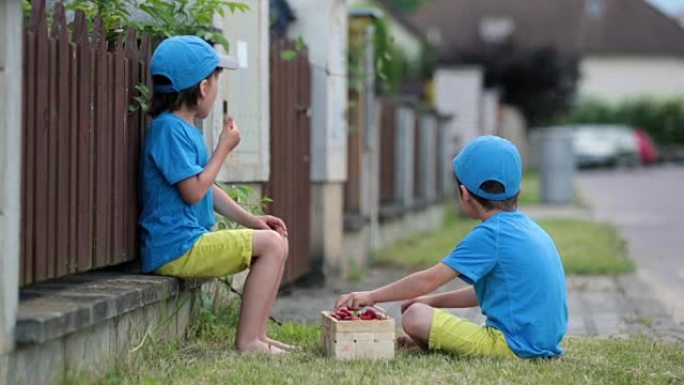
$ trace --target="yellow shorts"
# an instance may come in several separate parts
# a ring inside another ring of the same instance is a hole
[[[510,349],[502,332],[492,327],[479,325],[445,312],[439,309],[435,309],[433,315],[431,327],[429,335],[429,349],[451,353],[461,356],[475,356],[508,357],[513,358],[517,357],[514,352]]]
[[[250,266],[252,257],[252,245],[253,229],[241,229],[239,230],[223,230],[205,233],[198,239],[190,250],[180,257],[164,265],[155,271],[157,274],[185,278],[208,278],[223,277],[237,273],[246,269]]]

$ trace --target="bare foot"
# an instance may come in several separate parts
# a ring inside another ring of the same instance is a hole
[[[272,339],[266,336],[265,336],[260,339],[263,343],[269,344],[286,351],[293,351],[298,349],[298,347],[296,346],[290,345],[280,341]]]
[[[238,347],[238,352],[241,354],[257,354],[274,355],[278,355],[287,354],[287,351],[277,347],[272,344],[266,343],[260,340],[242,347]]]
[[[402,335],[404,336],[398,336],[395,340],[396,346],[399,348],[408,349],[414,347],[420,347],[420,345],[415,342],[415,341],[408,336],[406,335]]]

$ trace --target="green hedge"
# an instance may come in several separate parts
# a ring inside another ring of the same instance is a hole
[[[595,99],[587,99],[580,103],[571,113],[568,119],[568,123],[609,123],[624,124],[645,129],[659,144],[684,144],[684,98],[658,98],[642,97],[614,104]]]

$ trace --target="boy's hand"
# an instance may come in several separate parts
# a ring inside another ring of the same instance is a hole
[[[354,292],[340,296],[335,305],[335,310],[346,306],[347,308],[355,310],[365,306],[371,306],[376,304],[372,297],[371,292],[366,291],[364,292]]]
[[[287,228],[283,220],[277,217],[268,215],[261,216],[255,216],[255,224],[254,229],[269,230],[273,230],[279,233],[281,236],[286,237],[288,236]]]
[[[408,307],[415,303],[425,303],[422,301],[422,297],[418,297],[406,301],[401,304],[401,308],[400,310],[402,314],[405,312]]]
[[[228,152],[232,151],[239,143],[241,139],[239,129],[232,116],[230,116],[225,120],[223,129],[219,137],[218,144],[220,146],[226,146]]]

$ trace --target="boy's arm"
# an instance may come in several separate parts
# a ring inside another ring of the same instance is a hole
[[[473,286],[434,295],[421,297],[412,299],[403,303],[401,307],[402,312],[409,306],[414,303],[423,303],[436,308],[467,308],[479,306],[479,302],[475,293]]]
[[[214,201],[214,210],[220,214],[233,220],[242,226],[253,229],[274,230],[287,238],[287,229],[285,223],[280,219],[276,217],[268,215],[260,216],[256,216],[248,212],[238,204],[222,189],[218,185],[213,185]]]
[[[178,191],[185,202],[191,205],[198,203],[204,197],[208,190],[214,183],[222,165],[229,153],[236,147],[240,140],[240,132],[232,117],[229,117],[224,125],[223,131],[220,136],[215,150],[201,173],[186,179],[177,184]]]
[[[428,269],[412,274],[392,283],[372,291],[360,292],[354,292],[341,296],[336,303],[335,308],[346,306],[353,309],[373,305],[377,303],[404,300],[417,297],[431,292],[435,290],[458,275],[458,272],[442,263],[439,263]]]

